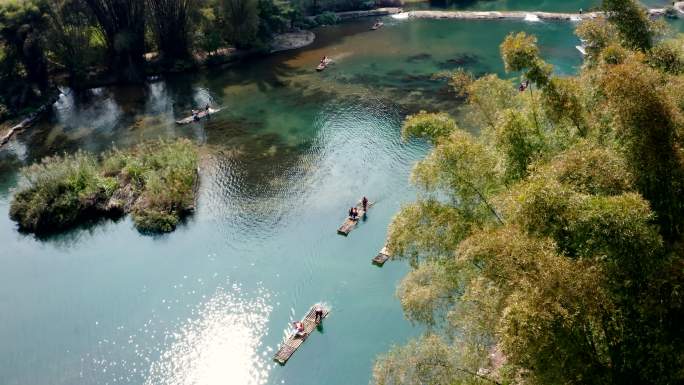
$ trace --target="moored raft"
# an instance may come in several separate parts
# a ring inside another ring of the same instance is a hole
[[[198,120],[213,114],[220,111],[222,109],[214,109],[210,108],[207,112],[207,110],[202,110],[197,114]],[[192,115],[185,118],[176,121],[176,124],[182,125],[192,123],[195,121],[194,116],[193,117]]]
[[[377,256],[376,256],[372,259],[372,263],[377,265],[379,266],[383,266],[384,264],[391,256],[387,246],[384,246],[380,251]]]
[[[361,201],[359,201],[356,206],[359,214],[355,220],[348,217],[342,225],[338,228],[337,232],[341,235],[348,235],[354,228],[358,224],[359,220],[365,216],[366,212],[362,206]],[[374,205],[374,202],[368,202],[368,210]]]
[[[288,337],[274,356],[274,360],[283,366],[291,357],[318,325],[318,324],[315,320],[315,309],[317,305],[312,306],[307,314],[301,322],[304,324],[304,328],[305,336],[300,337],[295,335],[294,333]],[[322,318],[326,318],[329,313],[329,309],[322,306],[323,312]]]

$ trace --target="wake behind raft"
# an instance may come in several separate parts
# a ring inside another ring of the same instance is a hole
[[[307,338],[329,313],[329,309],[326,308],[319,304],[312,306],[306,316],[301,321],[293,322],[295,329],[289,337],[286,340],[274,356],[274,360],[280,364],[283,365],[289,360],[294,353],[303,343]]]
[[[221,108],[216,109],[210,108],[208,110],[206,109],[196,112],[190,116],[176,121],[176,124],[183,125],[192,123],[198,121],[202,118],[207,117],[220,111]]]

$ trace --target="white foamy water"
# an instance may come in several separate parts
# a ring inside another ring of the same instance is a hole
[[[529,13],[525,16],[524,20],[528,22],[537,22],[541,21],[539,17],[538,16],[534,14]]]
[[[407,12],[401,12],[403,13],[399,13],[391,15],[392,18],[399,20],[405,20],[409,18],[409,13]]]

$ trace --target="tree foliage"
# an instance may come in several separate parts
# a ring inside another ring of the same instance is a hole
[[[99,27],[103,33],[107,48],[109,68],[122,82],[141,82],[144,78],[145,30],[145,1],[137,0],[84,0],[95,16]]]
[[[199,4],[199,0],[146,0],[152,26],[158,47],[166,60],[189,59],[192,47],[190,42],[191,34],[191,28],[190,19],[191,13]]]
[[[257,0],[221,0],[222,11],[226,21],[225,26],[225,32],[228,40],[239,47],[248,47],[253,44],[256,40],[259,25],[258,10],[258,4]]]
[[[507,71],[522,72],[541,92],[515,92],[516,85],[491,75],[476,79],[461,70],[450,81],[460,98],[465,97],[467,119],[480,125],[481,135],[476,137],[459,129],[457,123],[443,114],[422,114],[408,117],[402,134],[427,138],[435,145],[431,153],[415,167],[411,178],[420,190],[418,201],[403,208],[390,225],[387,241],[394,258],[410,258],[412,268],[396,291],[408,320],[428,326],[428,334],[378,358],[373,374],[376,384],[453,383],[560,384],[672,384],[684,381],[684,303],[680,291],[684,276],[684,254],[682,247],[684,160],[682,145],[684,97],[680,72],[681,46],[677,41],[662,40],[652,47],[652,28],[639,7],[629,1],[605,1],[608,17],[580,23],[578,34],[586,39],[590,53],[578,77],[563,78],[552,76],[552,68],[541,59],[534,37],[511,33],[500,47]]]
[[[0,78],[0,83],[4,97],[4,103],[14,108],[20,108],[41,96],[48,88],[48,64],[45,52],[45,47],[48,7],[46,1],[7,1],[0,4],[0,39],[3,45],[2,72]]]
[[[634,0],[603,0],[603,9],[608,15],[608,19],[616,28],[623,42],[627,47],[644,51],[650,49],[653,43],[653,39],[652,28],[646,10],[641,4]]]
[[[413,137],[424,138],[436,143],[441,138],[445,137],[457,129],[455,121],[445,113],[430,114],[425,111],[421,111],[415,115],[411,115],[406,118],[402,127],[402,137],[406,138]]]

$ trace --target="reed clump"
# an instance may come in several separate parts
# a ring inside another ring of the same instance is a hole
[[[81,151],[71,154],[48,157],[37,163],[22,169],[23,184],[13,198],[10,209],[10,217],[25,231],[37,233],[52,233],[99,217],[118,217],[130,213],[137,229],[145,233],[172,232],[184,216],[194,210],[198,181],[198,147],[186,138],[173,141],[161,140],[140,144],[128,150],[113,149],[99,156]]]

